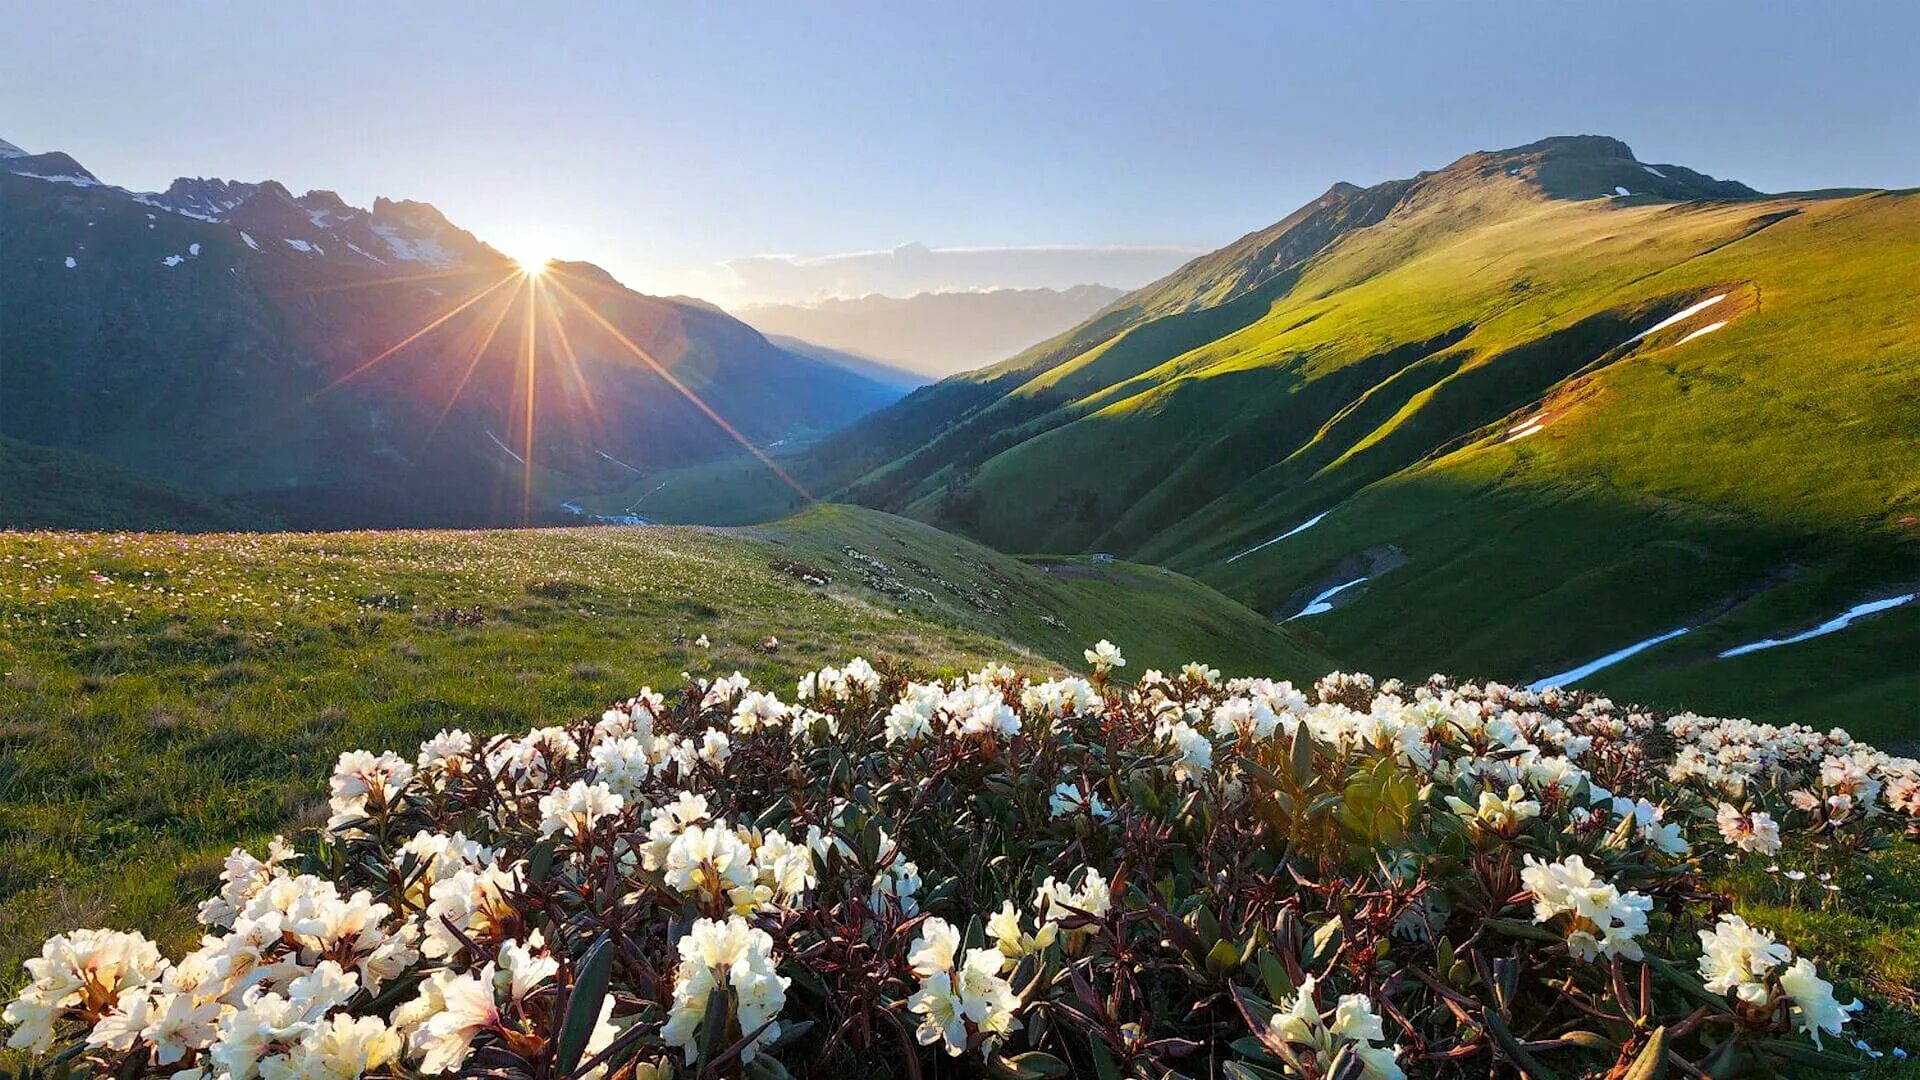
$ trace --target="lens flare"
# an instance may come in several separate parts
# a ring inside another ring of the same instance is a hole
[[[309,402],[355,381],[460,318],[462,327],[478,320],[473,351],[453,362],[457,374],[428,431],[428,440],[437,435],[487,357],[505,320],[518,311],[520,337],[511,353],[510,400],[505,403],[512,438],[519,450],[508,450],[521,464],[519,519],[526,524],[534,519],[535,462],[539,450],[536,417],[551,415],[535,401],[539,371],[552,367],[558,378],[563,417],[567,398],[576,396],[585,422],[594,435],[604,432],[599,404],[595,401],[586,368],[565,325],[569,317],[582,317],[666,383],[671,389],[809,503],[815,497],[664,364],[567,283],[597,289],[599,282],[574,278],[565,267],[544,257],[515,258],[513,269],[500,278],[482,284],[391,345],[345,372],[308,397]],[[442,275],[395,276],[384,283],[394,284]],[[497,302],[467,314],[497,293]]]

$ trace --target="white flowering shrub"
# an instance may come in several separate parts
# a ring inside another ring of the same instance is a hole
[[[201,944],[171,960],[139,933],[81,929],[49,940],[3,1018],[45,1072],[228,1080],[475,1075],[514,1078],[986,1073],[998,1076],[1392,1078],[1410,1075],[1651,1076],[1672,1063],[1691,1075],[1857,1067],[1841,1041],[1853,1014],[1812,959],[1737,915],[1710,883],[1736,864],[1816,848],[1830,866],[1896,841],[1920,816],[1920,766],[1830,732],[1628,710],[1597,696],[1434,681],[1414,687],[1338,673],[1305,690],[1265,679],[1226,679],[1201,663],[1120,683],[1121,652],[1106,641],[1086,652],[1094,676],[1032,681],[1001,665],[943,682],[858,659],[802,678],[790,701],[737,675],[634,696],[593,718],[493,739],[445,730],[409,756],[344,753],[332,776],[329,822],[307,843],[233,852],[200,915]]]

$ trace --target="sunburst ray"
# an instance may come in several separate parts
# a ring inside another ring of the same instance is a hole
[[[553,288],[575,304],[594,322],[652,370],[797,493],[810,503],[818,501],[808,490],[779,466],[763,451],[643,348],[635,342],[590,304],[583,300],[561,278],[571,276],[555,266],[547,277]]]

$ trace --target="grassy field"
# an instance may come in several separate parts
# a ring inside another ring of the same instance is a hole
[[[741,525],[767,522],[787,516],[805,504],[805,498],[757,457],[744,453],[674,469],[652,470],[611,491],[585,495],[557,487],[553,491],[554,500],[570,499],[588,512],[608,516],[632,514],[651,522],[671,524]]]
[[[0,990],[18,981],[18,961],[52,930],[82,923],[144,928],[178,942],[228,848],[323,818],[327,770],[343,748],[408,747],[450,724],[488,733],[571,719],[646,685],[677,686],[680,671],[742,671],[788,695],[799,673],[859,653],[951,672],[1009,654],[1079,666],[1079,651],[1102,635],[1116,639],[1140,666],[1201,658],[1301,679],[1331,666],[1247,610],[1175,574],[1118,564],[1049,571],[878,512],[829,506],[759,534],[687,528],[235,535],[0,533]],[[869,583],[849,549],[891,567]],[[801,561],[834,579],[824,588],[803,583]],[[773,634],[780,645],[770,653],[754,647]],[[706,633],[710,651],[689,644]]]

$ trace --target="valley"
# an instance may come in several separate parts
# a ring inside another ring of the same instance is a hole
[[[1341,184],[1287,218],[1114,303],[1100,315],[1007,361],[938,383],[813,444],[787,468],[821,493],[899,512],[1012,551],[1111,552],[1184,571],[1277,620],[1300,617],[1343,661],[1408,677],[1449,669],[1531,684],[1684,627],[1688,629],[1609,664],[1600,686],[1660,704],[1685,684],[1691,706],[1816,723],[1838,708],[1893,742],[1914,739],[1920,671],[1894,658],[1920,654],[1920,613],[1890,606],[1841,630],[1754,657],[1717,655],[1744,642],[1788,633],[1920,582],[1920,441],[1920,303],[1895,268],[1920,260],[1920,195],[1852,190],[1770,196],[1672,164],[1643,164],[1619,141],[1585,135],[1467,156],[1441,170],[1365,188]]]

